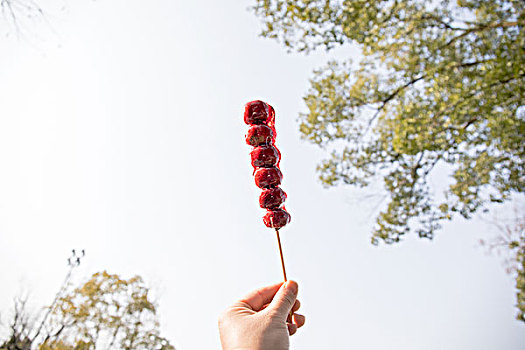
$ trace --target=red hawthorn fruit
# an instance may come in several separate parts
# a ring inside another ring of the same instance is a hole
[[[274,187],[280,185],[283,177],[282,173],[279,169],[275,167],[269,168],[261,168],[256,171],[254,175],[256,185],[260,188],[269,188]]]
[[[285,192],[279,187],[268,189],[263,190],[260,196],[259,201],[261,208],[270,209],[277,208],[286,200],[287,196]]]
[[[268,145],[272,144],[273,140],[273,133],[270,127],[263,125],[252,125],[246,135],[246,143],[254,147],[262,145]]]
[[[255,124],[263,124],[267,122],[269,113],[269,105],[262,101],[257,100],[249,102],[245,105],[244,120],[245,123],[250,125]]]
[[[263,218],[264,223],[267,227],[272,228],[281,228],[283,227],[290,222],[291,218],[288,212],[282,209],[269,209]]]
[[[263,167],[267,168],[272,167],[276,165],[279,159],[279,154],[276,148],[272,146],[259,146],[254,148],[251,152],[251,156],[252,166],[261,168]]]

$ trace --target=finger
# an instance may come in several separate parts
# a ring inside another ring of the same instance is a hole
[[[301,304],[299,300],[296,300],[292,309],[292,313],[291,314],[295,313],[299,308],[300,308]],[[257,311],[261,311],[267,308],[270,304],[268,303],[266,304],[265,304]],[[287,321],[288,322],[292,323],[291,319],[288,316]]]
[[[263,287],[253,291],[247,295],[243,298],[238,301],[245,304],[247,304],[253,311],[258,311],[262,309],[264,305],[269,304],[283,283],[280,283],[269,286]]]
[[[299,300],[296,300],[292,309],[292,313],[296,312],[299,308],[300,308],[301,304]]]
[[[300,307],[300,305],[301,305],[299,300],[296,300],[296,301],[292,309],[292,311],[293,313],[297,311]],[[261,311],[267,308],[270,304],[269,303],[264,305],[260,308],[259,312],[260,311]],[[291,322],[290,320],[289,322]]]
[[[288,315],[291,311],[295,303],[297,295],[298,289],[298,284],[294,281],[289,281],[284,284],[281,287],[278,291],[268,307],[267,310],[269,310],[279,317],[284,321]]]
[[[293,313],[297,311],[300,307],[300,305],[301,305],[299,300],[296,300],[293,307],[292,306],[292,310],[288,315],[286,319],[286,322],[290,323],[294,323],[292,321],[292,317]],[[263,309],[267,307],[268,306],[264,306]]]
[[[290,336],[296,333],[297,331],[297,325],[288,323],[287,325],[289,334]]]
[[[298,328],[302,327],[305,323],[305,316],[300,314],[294,314],[293,317],[293,322]]]

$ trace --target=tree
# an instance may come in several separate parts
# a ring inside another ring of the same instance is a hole
[[[56,17],[57,12],[64,11],[67,6],[67,1],[58,2],[54,1],[28,0],[0,0],[0,31],[5,31],[5,36],[15,35],[17,39],[41,39],[49,34],[56,35],[53,25],[53,18]]]
[[[414,231],[421,237],[432,239],[444,220],[450,220],[458,214],[467,219],[479,210],[488,211],[492,203],[502,203],[524,194],[525,129],[525,1],[459,0],[455,1],[405,0],[352,1],[348,0],[256,0],[253,9],[265,25],[262,35],[279,41],[291,51],[308,52],[321,47],[328,51],[338,46],[353,43],[361,49],[362,59],[358,62],[332,60],[324,67],[315,71],[307,94],[304,99],[309,112],[300,114],[300,131],[305,139],[331,152],[331,156],[318,166],[321,182],[328,187],[344,184],[365,188],[377,179],[382,179],[389,201],[378,215],[372,235],[372,244],[399,242],[407,233]],[[516,278],[518,319],[525,322],[525,245],[522,221],[514,227],[502,226],[498,245],[509,252]],[[437,168],[447,170],[451,176],[443,188],[431,186],[430,178]],[[443,190],[443,196],[435,195],[438,190]]]
[[[481,245],[487,247],[489,253],[495,252],[499,255],[503,255],[507,273],[512,274],[515,278],[516,296],[518,312],[515,319],[525,322],[525,207],[521,206],[515,206],[513,216],[509,218],[494,217],[496,218],[488,223],[493,225],[500,234],[490,241],[480,240]]]
[[[43,330],[47,323],[49,317],[56,306],[58,300],[62,297],[69,285],[73,272],[80,264],[81,260],[85,255],[85,250],[78,252],[73,248],[71,256],[67,260],[69,269],[66,274],[65,278],[56,294],[52,303],[41,318],[39,314],[31,315],[27,309],[27,297],[19,297],[14,299],[14,310],[10,327],[10,333],[9,338],[0,345],[0,350],[30,350],[36,345],[43,336]]]
[[[168,340],[160,335],[155,306],[149,295],[149,290],[139,276],[124,280],[117,275],[104,272],[95,273],[89,280],[79,287],[71,290],[68,283],[73,267],[79,264],[70,260],[71,267],[64,283],[52,304],[39,322],[31,321],[26,310],[24,299],[16,300],[13,320],[10,324],[10,335],[4,342],[0,342],[0,350],[82,350],[105,349],[155,350],[175,350]]]
[[[481,0],[436,1],[424,0],[380,0],[376,1],[324,0],[256,0],[253,8],[264,24],[263,36],[278,40],[291,51],[307,52],[319,48],[330,50],[338,46],[353,43],[360,47],[363,58],[358,62],[332,60],[324,67],[314,72],[309,90],[304,99],[309,112],[300,115],[300,131],[306,140],[331,151],[331,156],[318,166],[322,183],[327,186],[345,184],[366,187],[375,179],[382,179],[389,200],[377,217],[372,237],[373,244],[399,242],[409,231],[414,231],[421,237],[432,238],[442,222],[458,214],[467,219],[480,209],[488,210],[492,203],[502,203],[509,200],[513,194],[524,194],[525,132],[525,1]],[[436,168],[448,170],[451,176],[441,198],[429,181]]]
[[[129,279],[121,279],[118,275],[110,274],[104,271],[93,275],[90,280],[61,298],[54,309],[51,323],[53,330],[38,349],[43,350],[49,350],[58,348],[69,349],[108,349],[151,350],[155,349],[164,350],[174,350],[168,340],[160,336],[156,316],[156,309],[149,297],[149,290],[140,277],[136,276]]]
[[[30,335],[32,326],[30,318],[26,311],[26,306],[27,298],[21,297],[23,298],[15,298],[14,303],[14,310],[12,319],[9,325],[10,334],[7,340],[0,344],[0,350],[30,350],[32,342]]]
[[[3,21],[8,27],[14,28],[18,36],[23,33],[22,29],[26,24],[26,23],[40,18],[44,18],[44,12],[38,3],[33,0],[0,0],[0,10]]]

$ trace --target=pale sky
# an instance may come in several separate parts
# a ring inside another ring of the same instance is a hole
[[[263,225],[249,157],[250,147],[244,144],[243,104],[254,99],[263,99],[275,107],[277,118],[277,143],[282,153],[283,188],[288,194],[287,206],[293,221],[280,232],[289,276],[300,284],[301,312],[307,315],[307,323],[292,339],[292,349],[517,350],[525,345],[525,324],[516,321],[514,279],[505,273],[499,256],[487,256],[477,241],[498,234],[479,218],[469,222],[459,219],[445,225],[432,242],[411,237],[396,246],[373,247],[369,243],[376,199],[364,199],[370,190],[360,192],[348,187],[324,189],[316,178],[315,165],[327,154],[299,138],[297,115],[306,108],[302,101],[312,70],[323,65],[331,57],[323,51],[310,55],[288,54],[275,42],[259,37],[260,23],[248,8],[254,1],[142,1],[130,0],[68,1],[63,10],[59,1],[41,0],[52,27],[35,23],[36,34],[17,39],[12,36],[0,38],[0,308],[3,318],[20,290],[30,290],[34,305],[49,305],[66,272],[66,260],[72,248],[85,249],[88,254],[74,277],[78,282],[103,269],[127,278],[140,273],[158,298],[162,333],[180,350],[220,349],[216,318],[224,308],[250,290],[282,280],[275,234]],[[340,58],[359,54],[355,49],[345,48],[333,53]]]

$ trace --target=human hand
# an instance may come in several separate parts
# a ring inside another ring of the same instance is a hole
[[[219,319],[219,331],[223,350],[289,350],[289,335],[295,334],[298,328],[305,324],[305,316],[293,313],[293,323],[289,314],[299,309],[300,303],[297,299],[298,285],[293,281],[285,282],[257,289],[235,303],[222,313]]]

